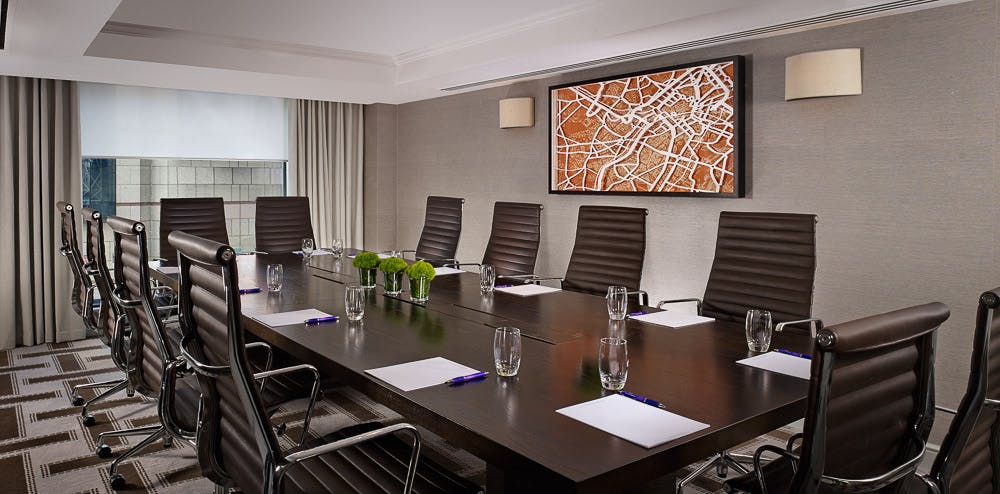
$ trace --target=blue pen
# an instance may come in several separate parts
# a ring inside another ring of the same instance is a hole
[[[513,284],[504,284],[500,285],[495,285],[495,288],[509,288],[513,287]]]
[[[779,353],[789,355],[806,359],[810,360],[812,359],[812,355],[792,351],[783,349],[776,349],[775,351]]]
[[[449,380],[444,383],[446,384],[453,385],[463,383],[470,381],[484,378],[489,373],[485,371],[481,371],[473,374],[457,377]]]
[[[247,294],[257,293],[261,292],[261,288],[257,287],[253,287],[253,288],[240,289],[239,292],[240,295]]]
[[[646,404],[652,406],[665,410],[667,408],[663,404],[654,400],[647,398],[623,390],[619,393],[624,396],[632,399]]]
[[[334,322],[338,321],[338,316],[327,316],[323,317],[308,319],[305,322],[306,325],[313,325],[330,322]]]
[[[628,313],[628,317],[634,317],[648,314],[648,312],[646,311],[642,310],[637,312]]]

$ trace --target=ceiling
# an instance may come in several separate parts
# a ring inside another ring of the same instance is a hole
[[[168,0],[9,0],[6,45],[0,53],[0,74],[365,103],[400,103],[452,94],[442,88],[476,89],[477,83],[598,60],[878,5],[897,4],[904,7],[891,13],[954,3],[962,0],[604,0],[506,0],[499,2],[460,0]]]

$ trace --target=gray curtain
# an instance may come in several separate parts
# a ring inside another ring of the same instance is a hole
[[[290,106],[290,174],[291,194],[309,196],[316,242],[320,246],[329,246],[333,239],[342,239],[346,247],[363,247],[363,156],[364,138],[363,105],[344,103],[304,100],[295,100]]]
[[[71,309],[69,297],[72,285],[68,263],[58,252],[59,222],[55,202],[66,199],[79,208],[81,167],[77,86],[75,82],[0,76],[0,233],[0,348],[84,338],[85,334],[83,323]]]

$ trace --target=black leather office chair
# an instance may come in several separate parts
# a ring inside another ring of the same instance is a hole
[[[592,206],[586,205],[579,208],[575,241],[566,274],[563,278],[542,277],[535,275],[520,276],[516,275],[507,277],[536,283],[548,280],[558,280],[563,289],[596,295],[605,296],[609,286],[625,286],[642,306],[648,303],[646,292],[639,289],[643,269],[646,241],[646,209],[608,206]]]
[[[461,232],[463,207],[465,200],[460,198],[428,196],[424,224],[416,250],[403,250],[402,253],[414,253],[415,257],[439,266],[454,260]]]
[[[966,392],[957,410],[935,407],[940,411],[954,415],[947,433],[929,474],[911,478],[906,490],[910,494],[925,493],[929,494],[974,493],[1000,492],[1000,309],[1000,286],[980,295],[974,337],[969,380]]]
[[[930,303],[864,318],[828,327],[818,333],[811,374],[804,433],[792,438],[785,449],[765,444],[755,452],[753,473],[725,482],[727,492],[779,493],[854,492],[895,492],[914,473],[922,458],[934,418],[933,405],[935,331],[949,316],[949,309],[942,303]],[[761,458],[764,452],[778,455],[777,459],[762,465]],[[801,438],[801,446],[793,446]]]
[[[59,252],[66,258],[70,266],[73,284],[70,295],[71,306],[74,311],[83,321],[88,334],[93,335],[100,335],[98,328],[98,315],[94,310],[94,285],[84,266],[85,262],[80,251],[76,221],[76,210],[71,204],[61,201],[55,205],[60,214],[61,221],[60,236],[61,243]]]
[[[368,424],[328,436],[319,446],[287,452],[282,451],[266,419],[263,403],[246,360],[238,286],[236,256],[230,246],[175,231],[168,239],[180,253],[180,293],[181,319],[185,334],[182,343],[182,355],[197,374],[203,391],[201,405],[202,413],[198,431],[198,456],[203,474],[217,484],[220,492],[227,488],[238,488],[245,493],[397,492],[409,493],[414,487],[417,492],[477,492],[477,487],[451,475],[420,456],[419,434],[413,426],[403,423],[386,426]],[[409,446],[397,438],[396,434],[407,434],[412,442]],[[301,366],[315,372],[312,366]]]
[[[110,349],[113,364],[123,373],[127,372],[128,358],[125,346],[127,335],[129,330],[125,313],[114,301],[112,290],[113,281],[109,272],[105,250],[103,225],[101,213],[91,208],[83,208],[82,213],[86,234],[85,249],[87,253],[87,261],[83,268],[93,281],[101,300],[100,307],[95,319],[99,337]],[[95,424],[95,417],[87,411],[90,406],[104,400],[118,392],[124,390],[129,397],[134,396],[134,391],[129,385],[128,379],[124,378],[74,386],[71,397],[74,405],[78,406],[83,405],[81,412],[84,424],[88,426]],[[83,389],[98,389],[108,388],[86,402],[79,392]]]
[[[224,243],[229,243],[223,198],[215,197],[213,198],[163,198],[160,202],[160,222],[159,257],[171,263],[176,263],[176,251],[168,242],[168,236],[173,231],[183,231],[193,235],[200,236]]]
[[[494,207],[491,234],[481,263],[468,263],[450,262],[446,265],[457,267],[468,265],[490,264],[494,266],[498,276],[528,275],[534,272],[540,240],[540,230],[542,205],[538,204],[507,202],[496,202]]]
[[[270,253],[288,253],[302,249],[302,240],[306,238],[315,239],[311,222],[310,206],[308,197],[294,196],[286,197],[257,197],[256,202],[255,232],[256,250]]]
[[[770,311],[779,332],[789,325],[810,324],[814,334],[822,325],[821,321],[811,318],[815,265],[815,215],[761,212],[733,212],[725,211],[720,213],[715,255],[703,299],[691,298],[660,301],[656,307],[683,302],[695,302],[699,315],[726,321],[740,322],[745,320],[746,312],[751,309],[764,309]],[[681,489],[709,468],[715,466],[720,477],[726,476],[730,467],[744,474],[748,471],[739,463],[750,458],[722,451],[694,470],[677,484]]]

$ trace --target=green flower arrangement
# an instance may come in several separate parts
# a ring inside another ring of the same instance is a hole
[[[353,261],[353,266],[360,269],[373,269],[379,266],[380,260],[376,253],[364,251],[356,255]]]
[[[425,261],[418,261],[406,268],[406,273],[409,278],[417,278],[424,277],[429,281],[433,280],[436,274],[434,266]]]
[[[378,269],[384,273],[397,273],[407,269],[408,265],[404,260],[398,257],[391,257],[384,260],[378,265]]]

